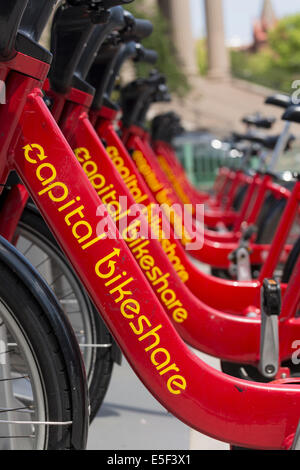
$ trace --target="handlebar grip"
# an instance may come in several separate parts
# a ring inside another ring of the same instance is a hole
[[[153,25],[149,20],[139,19],[135,19],[135,21],[131,33],[136,39],[141,40],[151,35],[153,31]]]
[[[84,6],[93,7],[97,6],[101,8],[108,9],[115,6],[124,5],[128,4],[133,2],[135,0],[67,0],[67,3],[72,6]]]
[[[142,61],[146,63],[151,64],[153,65],[157,63],[158,59],[158,53],[154,50],[142,48],[141,46],[139,54],[136,60],[138,61]]]
[[[106,8],[110,8],[114,6],[123,5],[129,4],[133,2],[135,0],[103,0],[104,7]]]

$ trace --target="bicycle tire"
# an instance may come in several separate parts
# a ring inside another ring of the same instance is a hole
[[[32,380],[40,380],[39,394],[33,395],[39,401],[43,400],[44,408],[42,414],[46,422],[63,423],[72,422],[72,415],[77,411],[72,409],[71,386],[66,371],[64,354],[59,345],[54,331],[43,310],[26,286],[21,277],[1,260],[0,265],[0,310],[1,318],[8,332],[9,338],[18,339],[11,350],[7,344],[6,354],[11,356],[13,375],[13,381],[17,380],[16,370],[25,367],[29,360],[28,367],[31,371],[28,377]],[[39,437],[34,448],[46,450],[66,450],[71,448],[71,425],[50,425],[33,425],[40,436],[40,428],[44,428],[43,443]],[[12,430],[11,435],[5,437],[5,442],[16,441],[18,445],[22,450],[25,443],[25,437],[14,436],[16,424],[11,424]],[[22,403],[28,407],[28,397],[24,398],[26,392],[22,392],[22,398],[18,398],[18,402]],[[16,410],[10,410],[10,414],[16,415],[21,409]],[[0,429],[7,425],[1,421]],[[4,436],[0,434],[2,445]],[[27,441],[30,436],[26,436],[26,449]],[[25,426],[19,425],[23,430]],[[40,413],[35,412],[40,418]],[[3,408],[1,418],[3,417]]]
[[[113,340],[109,332],[99,314],[85,292],[75,273],[64,256],[62,258],[62,253],[56,241],[39,213],[29,204],[25,209],[19,222],[16,234],[24,236],[29,233],[35,235],[43,244],[47,244],[49,251],[53,253],[53,256],[59,256],[64,265],[64,269],[68,271],[68,275],[74,277],[74,281],[82,292],[83,298],[86,303],[85,315],[87,316],[86,321],[90,323],[90,327],[92,331],[92,344],[105,345],[102,347],[92,348],[92,358],[87,373],[89,389],[90,411],[90,424],[97,414],[104,399],[109,386],[114,364],[113,344]]]

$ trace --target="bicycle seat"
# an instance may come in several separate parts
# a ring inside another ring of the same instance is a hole
[[[264,117],[260,115],[254,115],[249,115],[244,117],[242,120],[243,123],[250,126],[254,126],[258,128],[271,129],[276,120],[274,117]]]
[[[297,123],[300,123],[300,106],[298,105],[293,105],[288,108],[283,115],[282,118],[284,120]]]
[[[234,132],[233,135],[232,133],[233,138],[236,142],[245,141],[251,142],[259,144],[265,148],[270,150],[274,150],[281,135],[277,135],[271,136],[260,133],[252,133],[242,134]],[[287,151],[290,147],[291,143],[296,139],[293,135],[290,135],[286,146]]]
[[[278,94],[273,95],[266,98],[265,103],[266,104],[268,104],[283,108],[288,108],[292,103],[291,98],[290,96],[286,94],[282,94],[278,93]]]

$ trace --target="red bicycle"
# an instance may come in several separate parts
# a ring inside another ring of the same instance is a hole
[[[212,370],[190,352],[176,332],[161,305],[147,282],[130,250],[116,230],[114,222],[103,205],[89,180],[43,100],[41,85],[48,69],[44,56],[39,55],[40,50],[32,45],[31,51],[21,49],[13,59],[1,63],[2,76],[6,78],[9,70],[10,79],[7,83],[7,104],[0,111],[0,119],[3,125],[1,153],[1,181],[3,185],[11,168],[17,172],[88,292],[135,371],[158,400],[177,417],[196,429],[219,439],[252,448],[281,449],[299,446],[297,430],[299,420],[294,411],[300,398],[298,381],[294,378],[267,384],[247,382]],[[101,145],[97,134],[88,119],[87,108],[89,102],[86,92],[73,92],[71,103],[67,103],[68,117],[59,124],[75,150],[81,148],[83,144],[98,152]],[[295,312],[288,300],[299,301],[297,293],[293,287],[300,273],[296,268],[285,295],[282,313],[282,318],[290,318]],[[279,295],[273,283],[265,283],[263,308],[266,314],[266,326],[269,316],[274,324],[279,310],[273,310],[269,295]],[[282,346],[288,348],[291,337],[287,335]],[[115,238],[108,238],[107,233],[117,234]],[[86,153],[77,151],[77,156],[81,158]],[[294,328],[298,319],[293,318]],[[22,75],[18,72],[22,63]],[[246,319],[239,319],[242,325]]]
[[[81,356],[75,336],[58,303],[50,289],[32,266],[7,242],[1,237],[0,269],[1,273],[0,304],[0,449],[77,449],[84,448],[86,444],[88,423],[88,403],[86,379]],[[29,12],[25,10],[27,2],[18,1],[2,4],[1,9],[2,26],[0,35],[1,49],[1,77],[9,87],[18,87],[21,77],[23,82],[23,91],[27,91],[28,77],[22,74],[24,59],[30,61],[32,70],[44,75],[51,59],[51,55],[30,41],[33,30],[26,22]],[[55,2],[47,2],[41,10],[38,4],[39,27],[46,23]],[[26,55],[31,49],[31,44],[44,60],[44,64]],[[8,114],[14,119],[12,110],[8,104],[3,106]],[[17,33],[17,28],[24,13],[24,22]],[[24,53],[17,53],[15,49],[15,45]],[[23,201],[16,196],[15,203]],[[5,66],[7,60],[13,67]],[[23,194],[15,191],[15,196]],[[3,133],[3,144],[6,139]]]

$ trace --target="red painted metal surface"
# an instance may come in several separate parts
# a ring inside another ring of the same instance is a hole
[[[228,268],[230,263],[229,258],[230,253],[237,247],[236,238],[228,242],[225,235],[212,232],[203,228],[203,247],[199,250],[194,250],[189,253],[200,261],[215,267],[224,268]],[[150,149],[140,137],[134,134],[129,133],[137,130],[134,128],[127,131],[127,148],[132,151],[137,151],[137,157],[141,156],[141,161],[145,161],[147,168],[151,170],[159,184],[168,191],[169,187],[164,176],[161,176],[161,172]],[[266,262],[270,248],[270,245],[263,245],[251,244],[251,264],[256,265],[266,263],[266,270],[269,274],[268,277],[272,277],[273,273],[268,271],[270,264]],[[285,260],[292,247],[287,244],[280,256]],[[157,192],[148,183],[148,187],[155,198]],[[147,176],[143,175],[144,179],[147,184]],[[199,233],[195,226],[193,230]],[[230,240],[231,235],[228,236]]]
[[[299,421],[300,391],[299,385],[286,383],[264,384],[241,381],[218,372],[207,366],[190,351],[177,334],[148,284],[123,240],[102,238],[97,229],[104,217],[96,214],[103,208],[96,193],[42,99],[40,91],[33,80],[20,113],[20,118],[10,137],[17,131],[21,139],[15,143],[9,142],[9,162],[17,171],[88,291],[96,306],[103,312],[104,318],[134,370],[153,395],[172,413],[187,424],[212,437],[243,446],[266,449],[285,449],[292,439]],[[1,184],[5,179],[8,155],[1,152]],[[0,110],[0,123],[4,122],[6,108],[5,104]],[[110,218],[107,223],[113,232],[114,224]],[[249,321],[241,318],[241,323]]]
[[[135,213],[126,211],[128,207],[134,206],[135,200],[123,181],[113,162],[109,157],[97,134],[89,121],[85,108],[68,103],[69,114],[62,127],[63,132],[75,152],[78,160],[89,177],[92,184],[109,211],[111,202],[113,205],[113,217],[119,228],[119,223],[123,221],[123,214],[127,214],[127,223],[121,230],[133,255],[165,311],[184,340],[194,347],[209,354],[233,361],[257,363],[259,347],[259,318],[255,320],[248,318],[241,322],[240,317],[225,315],[220,311],[214,310],[195,298],[181,282],[173,269],[158,240],[149,238],[138,242],[133,234],[137,226],[148,237],[149,228],[146,218],[137,217]],[[111,130],[106,127],[106,132],[99,131],[102,138],[110,143],[112,138]],[[126,197],[127,207],[120,206],[120,197]],[[235,337],[244,337],[244,342],[234,342]],[[139,200],[145,199],[143,195],[139,194]],[[115,212],[117,202],[119,209]],[[298,336],[297,327],[294,334]],[[123,171],[129,170],[123,167]],[[112,151],[111,147],[107,150]]]
[[[265,385],[241,381],[212,370],[191,353],[174,330],[123,241],[104,239],[84,250],[74,235],[74,226],[80,219],[77,214],[72,220],[66,219],[67,214],[61,208],[78,197],[84,216],[93,229],[92,237],[96,235],[95,230],[101,219],[95,215],[100,202],[67,143],[62,137],[59,129],[51,118],[42,100],[35,92],[28,97],[27,105],[21,118],[22,138],[15,155],[15,165],[29,191],[85,285],[97,307],[104,313],[104,318],[133,368],[144,383],[169,411],[191,426],[213,437],[237,444],[263,448],[283,448],[286,439],[295,432],[298,420],[294,410],[300,405],[300,389],[293,385]],[[123,283],[115,281],[117,285],[106,286],[110,271],[129,282],[122,288],[131,293],[125,296],[126,300],[132,299],[131,309],[126,308],[120,298],[120,291],[114,290]],[[50,166],[39,168],[47,163],[56,168],[55,182],[63,185],[49,190],[50,183],[43,185],[51,176]],[[25,160],[25,147],[39,141],[45,152],[29,152],[30,161]],[[165,360],[174,368],[165,372]],[[63,200],[64,188],[68,191],[67,198]]]

